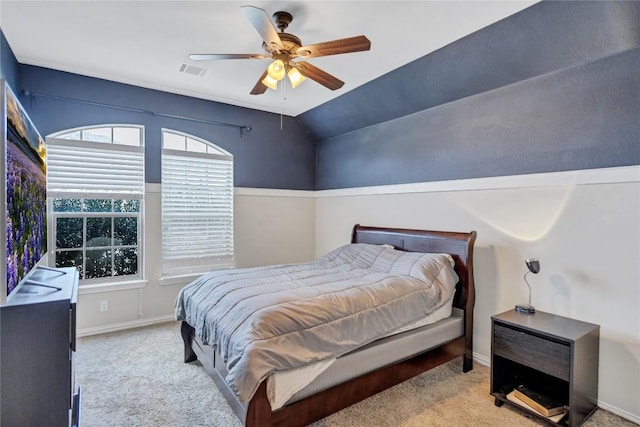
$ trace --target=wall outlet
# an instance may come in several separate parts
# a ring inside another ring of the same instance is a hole
[[[108,300],[104,300],[100,302],[100,311],[103,312],[107,312],[109,308],[108,305]]]

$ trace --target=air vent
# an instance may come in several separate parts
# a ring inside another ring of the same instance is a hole
[[[194,66],[184,63],[183,63],[179,66],[178,70],[179,72],[188,74],[200,77],[202,77],[206,74],[208,70],[200,67]]]

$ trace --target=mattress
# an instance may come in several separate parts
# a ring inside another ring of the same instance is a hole
[[[273,411],[277,409],[349,379],[409,357],[457,338],[463,334],[462,311],[452,308],[452,300],[450,302],[421,320],[391,332],[385,337],[340,357],[324,360],[294,369],[272,373],[267,380],[267,394]]]

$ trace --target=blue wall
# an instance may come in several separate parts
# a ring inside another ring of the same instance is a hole
[[[315,145],[308,132],[293,119],[286,116],[281,132],[279,115],[153,90],[34,66],[20,65],[20,100],[43,136],[62,130],[82,126],[109,123],[140,124],[145,126],[146,147],[145,154],[146,182],[160,183],[161,172],[160,168],[161,150],[160,137],[162,128],[169,128],[192,134],[212,142],[233,154],[235,186],[242,187],[273,188],[308,190],[314,188],[315,172]],[[252,130],[241,134],[239,129],[213,125],[143,113],[139,113],[50,98],[51,96],[117,106],[219,122],[251,126]],[[49,97],[37,96],[43,93]]]
[[[285,117],[282,132],[278,115],[41,68],[18,64],[2,35],[1,70],[43,135],[74,127],[106,123],[134,123],[146,126],[146,182],[160,182],[160,128],[165,127],[184,131],[214,142],[234,154],[236,186],[309,190],[352,187],[621,166],[640,165],[640,2],[613,1],[575,2],[543,1],[294,118]],[[235,129],[28,95],[24,91],[196,118],[251,126],[253,130],[242,137]]]
[[[640,2],[542,2],[464,38],[301,115],[299,119],[318,140],[316,189],[326,189],[571,170],[640,164]],[[331,127],[324,126],[328,122],[337,124]]]
[[[319,144],[317,188],[321,189],[446,180],[634,165],[640,165],[640,50],[637,49],[573,69],[565,70],[463,99],[324,141]]]
[[[19,65],[1,29],[0,30],[0,79],[6,80],[10,87],[16,92],[16,87],[18,87],[18,69]]]

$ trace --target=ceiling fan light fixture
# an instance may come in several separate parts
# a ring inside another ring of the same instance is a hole
[[[268,74],[267,74],[262,81],[263,84],[268,87],[274,90],[277,90],[278,82],[279,81],[273,78]]]
[[[267,72],[268,72],[268,76],[277,81],[282,80],[284,77],[286,72],[284,63],[281,59],[277,59],[271,63],[268,67]]]
[[[371,47],[371,42],[366,36],[362,35],[323,42],[303,46],[300,38],[285,31],[294,17],[289,13],[284,11],[279,11],[273,14],[274,25],[264,9],[248,5],[240,7],[246,17],[263,40],[262,46],[266,53],[260,54],[193,54],[188,57],[193,61],[208,60],[237,59],[271,59],[272,61],[260,77],[250,93],[252,95],[264,94],[268,88],[277,90],[279,81],[284,79],[288,75],[292,88],[295,88],[307,78],[331,90],[336,90],[342,88],[344,84],[340,79],[305,61],[292,61],[297,58],[314,58],[356,52],[368,51]]]
[[[293,67],[289,69],[288,74],[287,72],[292,88],[295,88],[305,80],[305,78],[297,69]]]

